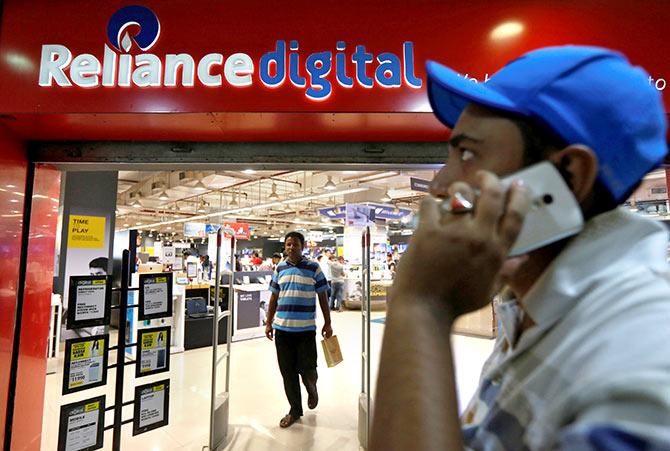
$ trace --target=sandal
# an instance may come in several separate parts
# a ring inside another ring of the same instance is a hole
[[[281,428],[287,428],[296,422],[299,418],[300,417],[293,417],[290,413],[281,419],[279,424]]]

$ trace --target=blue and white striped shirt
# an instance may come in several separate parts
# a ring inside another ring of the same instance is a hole
[[[295,265],[288,260],[282,261],[277,267],[270,284],[269,291],[279,295],[277,309],[273,323],[273,328],[289,332],[316,331],[315,319],[316,313],[316,293],[325,292],[328,288],[326,279],[317,262],[305,258]]]

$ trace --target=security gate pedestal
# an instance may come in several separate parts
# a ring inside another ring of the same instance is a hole
[[[235,231],[230,228],[225,228],[221,226],[217,233],[217,250],[213,324],[212,331],[212,371],[210,417],[209,451],[216,451],[225,448],[229,427],[230,371],[230,359],[232,336],[232,310],[234,303],[233,285],[235,268]],[[220,311],[219,299],[221,276],[221,248],[223,232],[231,236],[231,245],[230,262],[231,274],[228,289],[228,308],[224,311]],[[219,323],[224,317],[227,321],[227,337],[226,350],[220,357],[218,353],[218,339]],[[217,368],[222,361],[226,361],[225,391],[220,394],[217,390]]]
[[[362,236],[362,269],[363,297],[361,305],[362,348],[361,355],[361,392],[359,396],[358,409],[358,433],[359,443],[364,449],[368,449],[368,443],[370,427],[371,409],[370,378],[370,315],[371,309],[370,256],[370,228],[367,226]]]

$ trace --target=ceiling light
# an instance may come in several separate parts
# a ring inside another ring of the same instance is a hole
[[[162,193],[158,196],[159,200],[168,200],[170,199],[166,191],[162,191]]]
[[[153,233],[151,230],[148,235],[149,238],[153,238]]]
[[[491,31],[489,36],[493,40],[502,40],[517,36],[523,32],[525,27],[522,23],[515,21],[510,21],[499,24]]]
[[[270,195],[269,194],[268,199],[275,200],[279,199],[279,197],[277,193],[276,192],[276,185],[274,182],[272,185],[272,191]]]
[[[130,226],[130,224],[129,223],[125,223],[124,222],[123,227],[127,227],[126,228]]]
[[[331,191],[337,189],[337,187],[332,180],[332,176],[328,176],[328,180],[327,181],[323,187],[323,189]]]
[[[142,208],[142,206],[138,199],[133,199],[135,200],[131,201],[130,206],[132,206],[134,208]]]
[[[242,171],[245,174],[252,174],[256,173],[256,171],[252,169],[246,169]]]
[[[392,198],[388,190],[386,190],[383,197],[380,199],[384,202],[388,202],[392,201]]]
[[[142,222],[136,222],[136,226],[141,226],[142,224]]]
[[[203,213],[207,212],[207,203],[203,200],[201,200],[197,210],[198,213]]]
[[[168,230],[172,230],[172,226],[168,226],[167,229]]]
[[[231,207],[238,207],[239,205],[239,203],[237,201],[237,197],[234,193],[232,199],[232,200],[230,204],[228,205]]]

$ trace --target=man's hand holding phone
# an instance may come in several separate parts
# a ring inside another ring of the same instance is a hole
[[[479,189],[479,194],[474,211],[468,214],[443,214],[438,202],[433,198],[427,198],[422,203],[420,211],[420,222],[400,263],[390,297],[391,306],[398,302],[433,302],[438,308],[446,308],[451,322],[461,315],[478,309],[490,302],[493,291],[504,263],[522,228],[525,217],[531,207],[531,196],[523,183],[515,182],[506,190],[498,177],[489,172],[481,171],[477,174],[479,187],[473,187],[461,182],[454,183],[449,189],[451,196],[458,192],[470,202],[475,202],[475,189]]]

